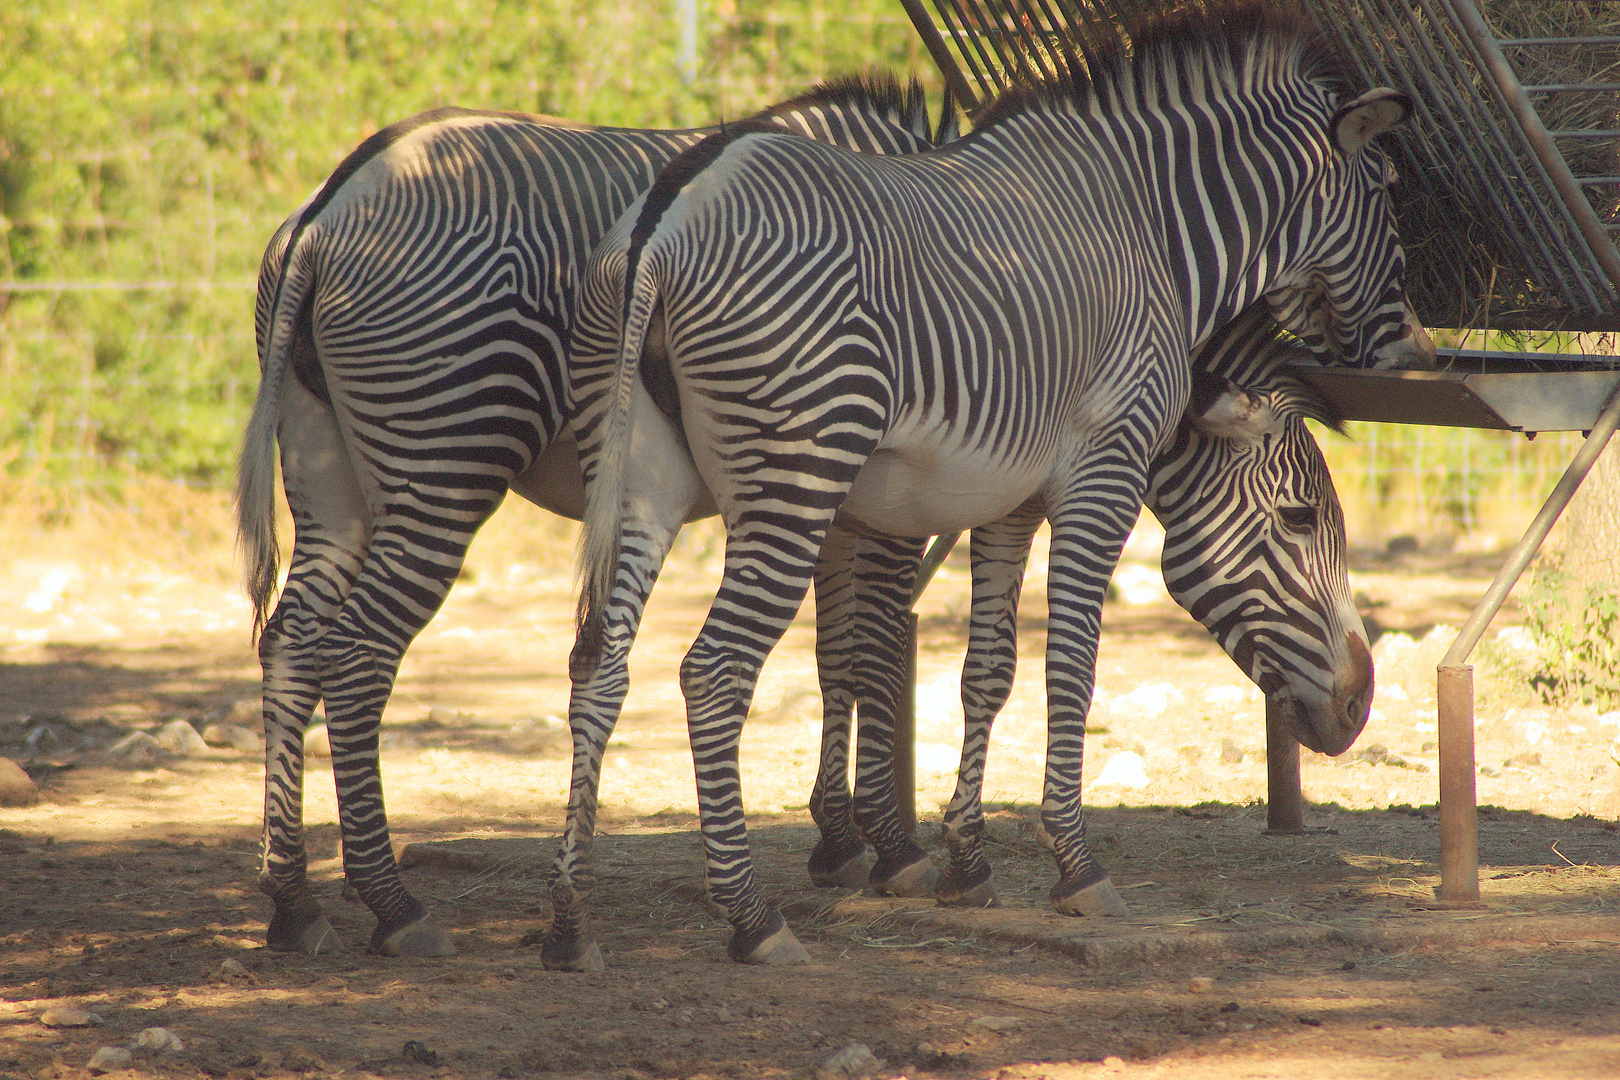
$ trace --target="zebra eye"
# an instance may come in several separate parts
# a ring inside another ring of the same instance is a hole
[[[1277,507],[1277,515],[1285,527],[1292,531],[1299,532],[1309,532],[1315,529],[1317,521],[1317,513],[1316,508],[1308,505],[1291,505]]]

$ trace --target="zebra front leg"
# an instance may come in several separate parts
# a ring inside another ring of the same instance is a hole
[[[942,823],[949,853],[947,867],[935,892],[937,902],[945,906],[995,907],[999,902],[983,844],[982,786],[990,736],[995,720],[1010,695],[1017,664],[1017,612],[1023,576],[1033,536],[1044,517],[1044,506],[1033,500],[1002,520],[972,531],[973,594],[969,645],[963,671],[961,693],[964,712],[963,750],[956,788]]]
[[[926,539],[864,534],[857,538],[852,559],[857,593],[851,675],[859,706],[859,720],[854,801],[856,823],[878,854],[868,882],[877,893],[907,897],[933,895],[939,876],[935,866],[900,820],[894,773],[894,719],[902,690],[909,607]]]
[[[1068,488],[1081,494],[1061,502],[1049,501],[1051,532],[1048,587],[1050,613],[1047,652],[1048,738],[1040,825],[1051,839],[1060,877],[1049,896],[1060,913],[1091,916],[1122,915],[1127,912],[1105,868],[1096,860],[1087,843],[1081,796],[1085,720],[1093,694],[1103,595],[1125,540],[1140,511],[1141,476],[1133,489],[1127,482],[1133,473],[1116,463],[1116,471],[1104,477],[1080,478]]]
[[[817,631],[816,654],[823,709],[823,727],[817,776],[808,806],[821,834],[807,864],[811,883],[824,887],[863,888],[870,869],[866,845],[855,824],[849,786],[849,750],[856,694],[851,671],[853,653],[856,589],[853,563],[855,536],[834,524],[822,546],[815,575]]]
[[[548,970],[581,971],[600,970],[605,966],[601,949],[590,933],[588,902],[595,885],[593,843],[601,769],[606,749],[628,690],[628,658],[648,597],[682,520],[677,507],[665,524],[642,519],[626,520],[613,592],[602,621],[600,640],[589,640],[582,634],[569,661],[573,684],[569,709],[573,748],[569,801],[563,837],[554,862],[551,891],[552,921],[542,940],[542,962]]]

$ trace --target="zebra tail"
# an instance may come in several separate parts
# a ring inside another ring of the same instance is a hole
[[[630,462],[634,392],[640,376],[641,357],[658,298],[657,278],[648,266],[638,237],[627,255],[620,335],[608,400],[597,421],[599,432],[595,465],[589,477],[579,550],[580,597],[576,621],[576,643],[569,669],[578,678],[594,671],[601,658],[606,636],[606,611],[617,577],[623,536],[625,481]]]
[[[261,268],[261,280],[266,273],[277,273],[265,336],[261,348],[261,379],[239,455],[235,496],[238,547],[243,559],[246,590],[254,611],[253,640],[257,641],[267,622],[279,577],[280,555],[275,518],[275,486],[280,398],[291,362],[298,320],[305,313],[314,278],[311,259],[299,257],[298,233],[293,234],[277,269],[273,267],[274,240]]]

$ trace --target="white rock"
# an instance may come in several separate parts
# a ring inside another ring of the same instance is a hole
[[[1620,711],[1613,711],[1601,714],[1598,718],[1599,727],[1620,726]]]
[[[983,1027],[993,1031],[1006,1031],[1018,1027],[1023,1023],[1022,1018],[1011,1016],[998,1016],[988,1015],[975,1018],[972,1022],[975,1026]]]
[[[111,764],[131,768],[151,768],[167,758],[167,753],[156,738],[145,732],[133,732],[121,739],[108,749],[106,756]]]
[[[1535,635],[1528,627],[1515,626],[1502,629],[1495,636],[1496,642],[1508,649],[1532,657],[1539,652],[1539,645]]]
[[[131,1051],[122,1047],[103,1046],[96,1050],[87,1065],[88,1071],[94,1075],[131,1067],[133,1059]]]
[[[263,750],[262,736],[242,726],[226,723],[215,723],[207,725],[201,734],[206,744],[212,746],[232,748],[247,753],[257,753]]]
[[[23,601],[24,610],[35,613],[42,613],[50,611],[62,597],[69,580],[69,576],[65,568],[57,567],[49,570]]]
[[[1189,981],[1189,990],[1196,993],[1202,993],[1212,991],[1216,980],[1212,977],[1206,976],[1192,976]]]
[[[1167,682],[1142,686],[1109,702],[1107,708],[1111,715],[1144,715],[1152,718],[1161,715],[1173,704],[1181,704],[1185,699],[1181,691]]]
[[[569,724],[561,718],[550,715],[536,718],[522,718],[513,723],[504,740],[508,749],[515,753],[529,754],[555,750],[560,751],[572,748],[572,736]]]
[[[251,731],[262,731],[263,721],[263,706],[261,698],[241,699],[233,703],[223,718],[224,722],[248,728]]]
[[[1544,710],[1513,707],[1504,711],[1501,723],[1510,730],[1514,740],[1532,746],[1551,730],[1552,720],[1551,714]]]
[[[195,728],[187,720],[177,719],[164,725],[155,736],[158,745],[167,752],[182,756],[192,756],[204,753],[208,750],[207,745]]]
[[[1095,785],[1114,785],[1136,789],[1146,788],[1150,783],[1142,757],[1132,751],[1126,750],[1116,755],[1107,762]]]
[[[151,1027],[141,1031],[132,1044],[133,1048],[148,1050],[156,1053],[184,1051],[184,1043],[168,1029],[160,1027]]]
[[[56,1006],[46,1010],[39,1018],[41,1023],[49,1027],[79,1027],[99,1024],[103,1021],[99,1015],[74,1006]]]
[[[20,807],[33,805],[39,800],[39,794],[37,784],[22,767],[8,757],[0,757],[0,806]]]
[[[1171,598],[1163,583],[1162,573],[1154,568],[1134,563],[1121,563],[1116,568],[1112,578],[1112,583],[1121,602],[1128,606],[1145,606],[1171,603]]]
[[[1208,704],[1223,705],[1236,705],[1245,699],[1245,687],[1233,684],[1223,684],[1206,690],[1202,695],[1202,701]]]
[[[883,1068],[883,1062],[875,1056],[869,1047],[861,1043],[851,1043],[837,1051],[822,1062],[813,1073],[815,1080],[868,1080],[875,1073]]]
[[[331,748],[329,731],[326,724],[313,725],[306,730],[303,740],[305,758],[331,758]]]

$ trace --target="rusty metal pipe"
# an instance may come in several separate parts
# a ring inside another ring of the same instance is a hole
[[[1266,834],[1295,835],[1303,832],[1303,799],[1300,780],[1300,745],[1293,735],[1286,714],[1268,698],[1265,703],[1268,789]]]
[[[1531,525],[1512,551],[1437,667],[1437,689],[1440,817],[1441,821],[1441,901],[1474,902],[1479,899],[1477,864],[1477,819],[1475,783],[1473,668],[1465,662],[1486,629],[1620,424],[1620,393],[1617,389],[1606,402],[1593,427]]]

